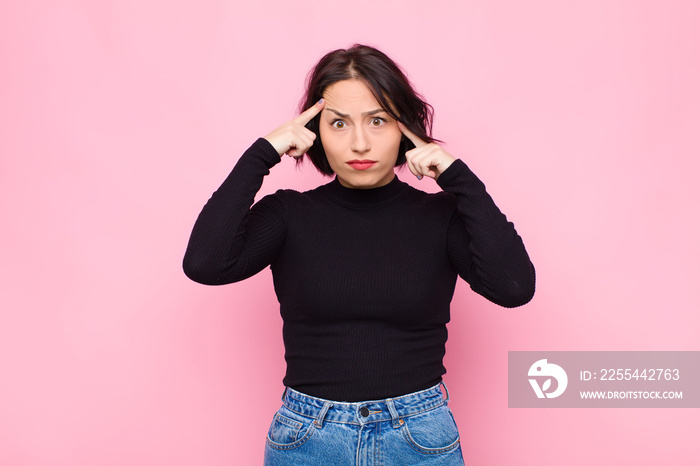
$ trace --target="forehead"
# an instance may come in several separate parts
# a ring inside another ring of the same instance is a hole
[[[352,113],[355,111],[362,112],[381,108],[381,106],[365,83],[357,80],[343,80],[335,83],[327,87],[322,97],[326,100],[326,106],[347,113]]]

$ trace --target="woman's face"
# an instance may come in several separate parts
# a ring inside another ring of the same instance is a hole
[[[378,187],[388,184],[394,177],[394,168],[397,158],[402,135],[395,121],[381,107],[368,88],[361,80],[343,80],[328,86],[323,95],[326,102],[320,117],[320,132],[321,140],[328,162],[344,187],[365,189]]]

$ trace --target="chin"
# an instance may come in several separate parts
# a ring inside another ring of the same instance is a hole
[[[392,172],[392,176],[384,175],[378,175],[372,176],[371,174],[367,174],[367,176],[358,176],[358,174],[352,174],[355,176],[337,176],[342,186],[358,189],[370,189],[386,185],[396,176]]]

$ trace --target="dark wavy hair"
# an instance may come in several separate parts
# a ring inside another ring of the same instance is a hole
[[[339,81],[348,80],[360,80],[366,84],[382,108],[394,119],[401,122],[413,133],[427,142],[438,142],[432,136],[433,108],[415,90],[399,66],[384,53],[370,46],[356,44],[348,49],[339,49],[326,54],[310,72],[306,81],[306,91],[298,106],[301,113],[320,100],[327,87]],[[315,133],[317,142],[306,153],[316,168],[326,176],[334,173],[327,160],[321,141],[319,130],[320,114],[305,126]],[[404,135],[400,144],[396,167],[406,163],[405,153],[416,146]],[[298,157],[297,162],[301,162],[304,157]]]

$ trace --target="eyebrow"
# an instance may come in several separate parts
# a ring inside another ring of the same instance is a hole
[[[327,107],[324,109],[334,113],[341,117],[345,118],[349,118],[351,116],[350,115],[342,113],[337,110],[332,108]],[[360,115],[365,116],[369,116],[384,112],[386,111],[384,110],[380,108],[381,109],[377,109],[369,111],[364,112]]]

